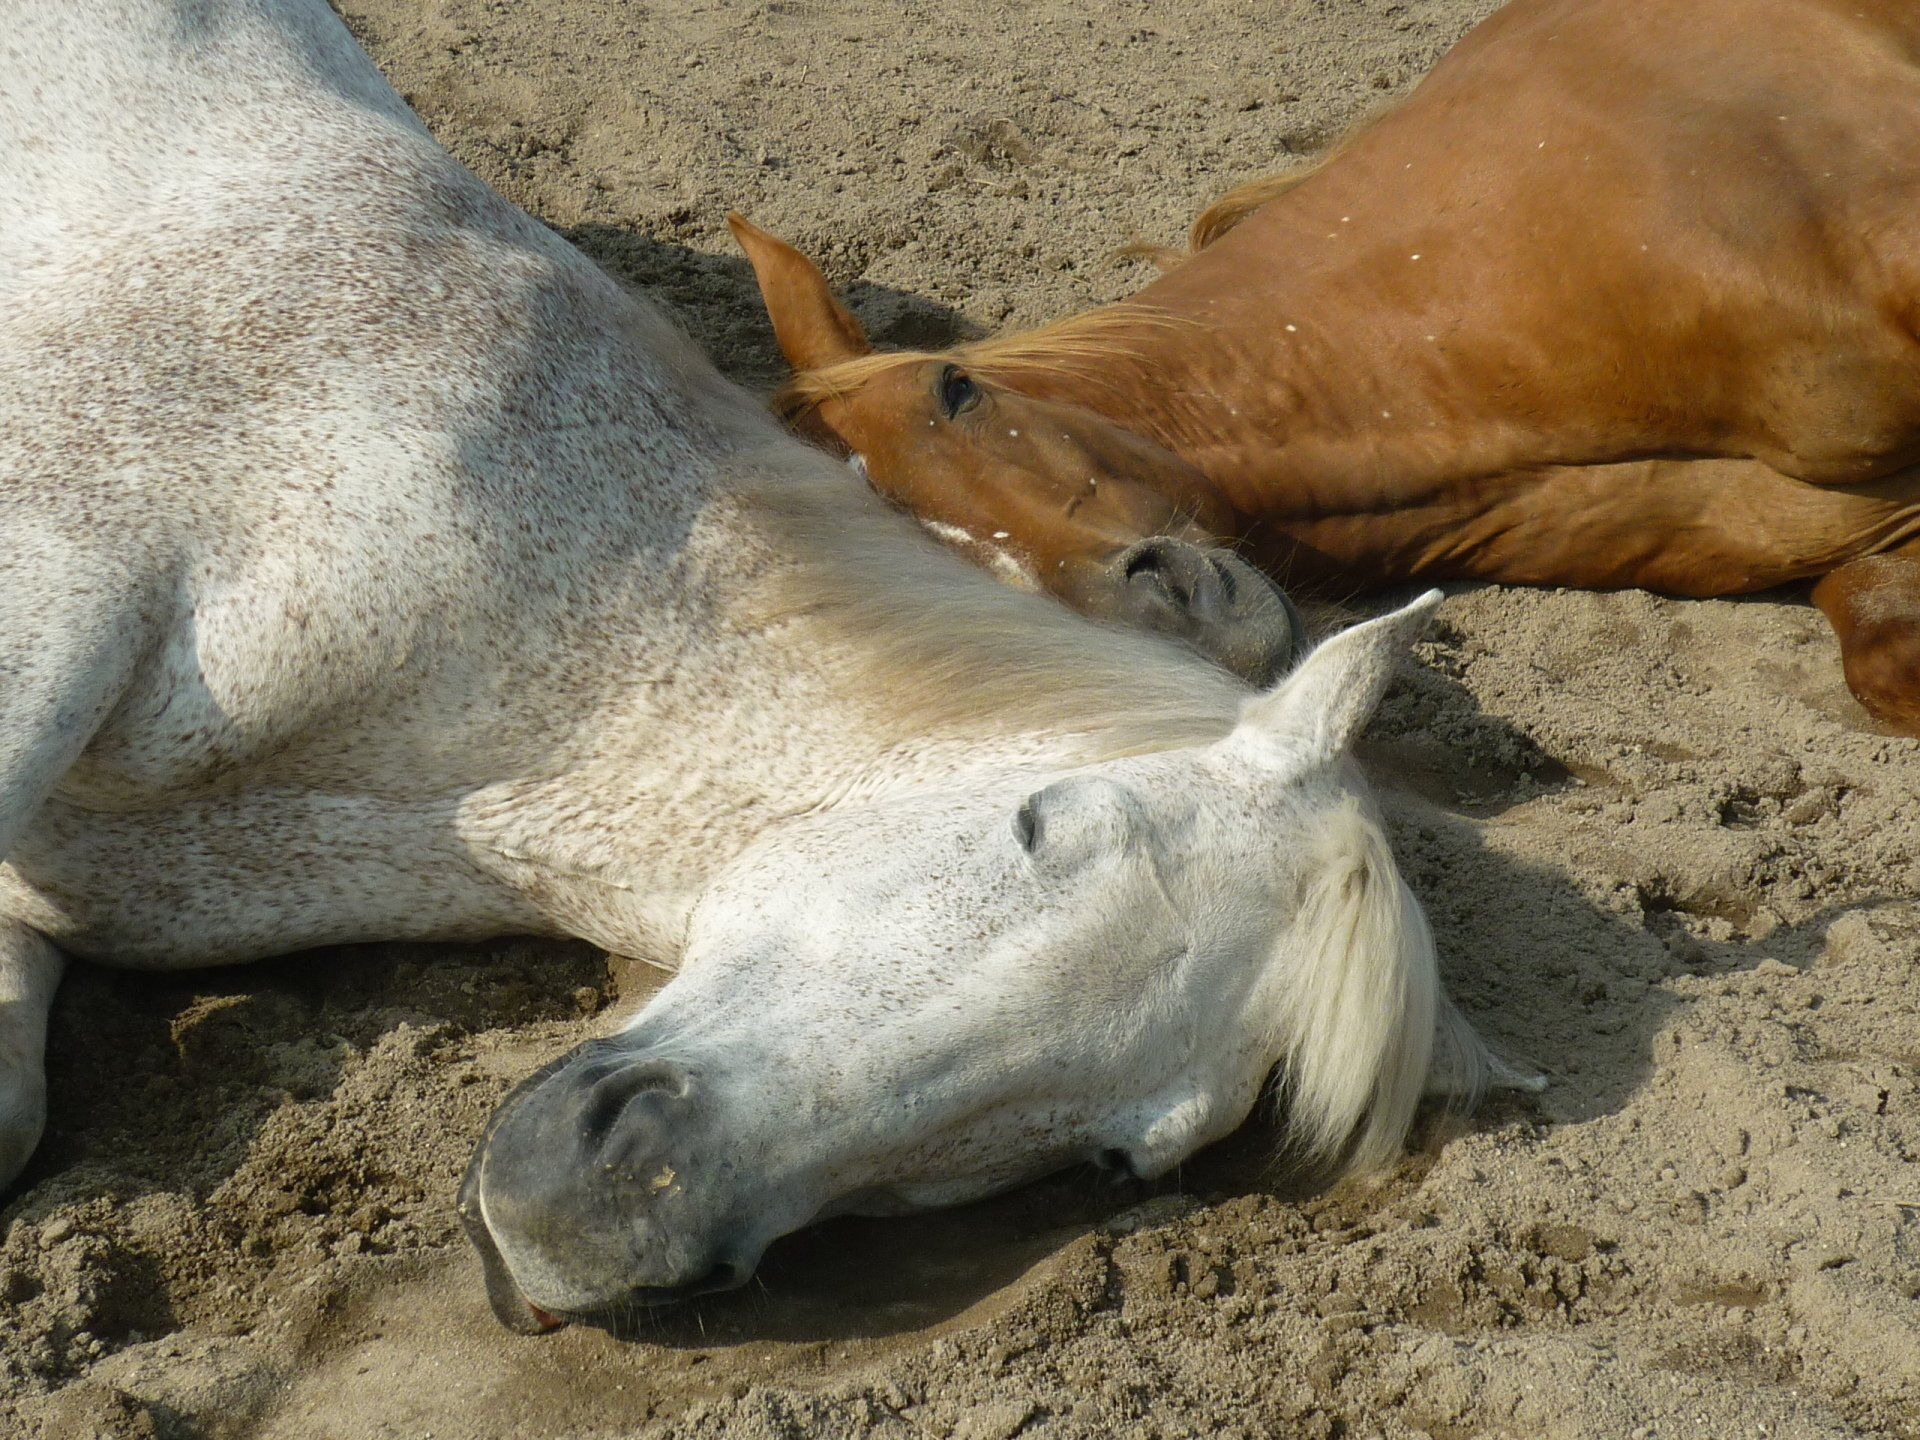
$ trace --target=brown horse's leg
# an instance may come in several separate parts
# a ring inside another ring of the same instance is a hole
[[[1891,551],[1854,560],[1832,571],[1815,586],[1811,597],[1830,620],[1840,644],[1845,675],[1851,691],[1875,717],[1910,734],[1920,735],[1920,541],[1913,541]]]

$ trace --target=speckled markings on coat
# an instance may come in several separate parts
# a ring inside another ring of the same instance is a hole
[[[21,734],[28,694],[10,700],[6,907],[71,949],[125,961],[192,965],[353,936],[588,928],[630,950],[670,955],[679,916],[658,923],[631,875],[671,897],[755,830],[744,812],[806,806],[838,765],[868,762],[846,705],[797,705],[775,734],[741,702],[731,678],[744,672],[797,694],[827,683],[828,659],[740,614],[740,601],[786,563],[742,498],[777,473],[820,488],[827,467],[778,436],[667,323],[444,155],[321,6],[129,3],[23,16],[3,44],[5,66],[37,82],[0,98],[7,222],[0,243],[0,396],[13,668],[100,690],[101,714],[59,720],[77,756],[47,765],[44,738]],[[617,832],[621,890],[575,880],[608,861],[547,855]],[[865,493],[833,476],[823,504],[869,512]]]
[[[1340,759],[1425,609],[1311,660],[1259,706],[1226,674],[1154,638],[1101,628],[985,579],[884,506],[846,468],[786,437],[666,322],[443,153],[319,0],[89,0],[19,13],[0,44],[0,70],[31,82],[0,89],[0,613],[0,1182],[22,1166],[44,1123],[44,1024],[64,952],[164,969],[362,939],[563,933],[688,969],[648,1011],[653,1027],[725,1015],[741,1034],[702,1062],[749,1097],[773,1092],[752,1067],[767,1061],[820,1109],[858,1118],[846,1146],[754,1099],[728,1132],[804,1151],[754,1219],[768,1237],[875,1190],[940,1204],[1106,1148],[1155,1174],[1244,1117],[1271,1065],[1287,1054],[1314,1143],[1380,1157],[1398,1143],[1424,1081],[1437,1016],[1473,1078],[1478,1047],[1434,991],[1434,957],[1371,820],[1349,825],[1358,779]],[[1342,957],[1300,961],[1342,914],[1309,904],[1318,873],[1374,877],[1352,894],[1369,918]],[[1065,861],[1016,839],[1015,809],[1029,792],[1073,843]],[[555,1284],[565,1261],[496,1234],[520,1280]],[[832,873],[796,880],[821,817],[841,815]],[[1103,966],[1128,1038],[1079,1000],[1086,970]],[[887,993],[932,995],[927,1014],[877,1024]],[[1027,938],[1001,944],[990,913],[1013,904]],[[941,1079],[964,1061],[992,1083],[969,1091]],[[742,925],[768,913],[780,926],[742,946]],[[1150,851],[1162,881],[1127,889]]]
[[[1352,781],[1324,769],[1355,727],[1320,714],[1336,695],[1380,694],[1393,645],[1351,646],[1254,718],[1232,678],[1158,640],[1101,629],[984,579],[886,508],[844,468],[788,439],[665,322],[441,151],[319,0],[89,0],[13,16],[0,67],[30,81],[0,89],[0,569],[0,798],[0,1178],[24,1164],[45,1112],[39,1053],[62,950],[133,966],[191,966],[358,939],[562,932],[672,965],[696,904],[752,842],[760,859],[737,875],[780,874],[765,839],[784,822],[890,797],[909,827],[882,872],[860,825],[837,868],[782,906],[791,935],[759,941],[801,955],[804,934],[841,936],[822,969],[902,967],[941,965],[941,985],[987,997],[1040,974],[1065,997],[1085,940],[1063,930],[1100,893],[1060,871],[1020,903],[1044,950],[999,954],[963,867],[940,882],[959,910],[915,908],[924,866],[1016,863],[1008,821],[1022,794],[1076,766],[1166,750],[1163,778],[1167,859],[1208,880],[1183,946],[1224,913],[1245,920],[1209,964],[1281,974],[1288,947],[1267,879],[1348,806]],[[1194,1045],[1189,1007],[1215,1003],[1206,966],[1183,961],[1183,992],[1149,970],[1140,1043],[1181,1060],[1163,1095],[1129,1092],[1108,1043],[1066,1084],[1083,1119],[1037,1140],[995,1118],[1031,1101],[1016,1067],[971,1117],[982,1175],[1011,1175],[1095,1139],[1109,1112],[1145,1128],[1161,1166],[1243,1114],[1288,1034],[1288,1002],[1247,1000]],[[1393,1143],[1424,1077],[1431,1004],[1351,1012],[1379,1050],[1377,1071],[1328,1071],[1344,1116],[1362,1116],[1375,1082]],[[733,1015],[779,968],[727,960],[746,900],[701,909],[711,1005]],[[786,1039],[787,1061],[826,1077],[861,1022],[832,1002]],[[1257,819],[1196,842],[1207,785]],[[875,1082],[940,1048],[938,1031],[867,1056]],[[1432,986],[1431,948],[1381,937],[1380,961]],[[889,1173],[884,1145],[867,1162],[935,1197],[961,1183],[946,1173]],[[840,931],[854,901],[900,914]],[[1051,1034],[1045,989],[1020,1019]],[[1159,1123],[1166,1106],[1207,1122]]]

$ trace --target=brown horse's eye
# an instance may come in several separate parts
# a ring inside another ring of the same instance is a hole
[[[954,418],[978,403],[980,396],[979,388],[967,374],[956,366],[948,365],[942,371],[939,383],[939,398],[948,418]]]

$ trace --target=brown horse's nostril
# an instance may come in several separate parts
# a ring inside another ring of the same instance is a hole
[[[1146,620],[1152,610],[1166,606],[1182,618],[1180,625],[1228,622],[1236,593],[1224,570],[1208,551],[1171,537],[1151,537],[1127,548],[1118,559],[1124,583],[1133,593],[1135,619]]]
[[[1151,537],[1128,548],[1119,559],[1125,582],[1139,593],[1141,603],[1150,605],[1163,598],[1182,612],[1217,608],[1224,595],[1219,574],[1203,551],[1184,542],[1165,537]]]
[[[1109,571],[1114,586],[1103,602],[1097,598],[1088,608],[1094,613],[1183,639],[1199,651],[1257,684],[1270,684],[1290,663],[1303,636],[1296,610],[1274,583],[1228,551],[1205,549],[1169,536],[1151,536],[1129,546],[1115,558]]]
[[[1149,542],[1144,542],[1123,553],[1121,568],[1123,579],[1130,584],[1141,581],[1150,581],[1164,584],[1164,566],[1159,548]]]

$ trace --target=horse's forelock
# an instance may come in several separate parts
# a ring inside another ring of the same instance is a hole
[[[1379,822],[1356,797],[1348,797],[1333,811],[1315,846],[1313,875],[1294,927],[1280,940],[1289,957],[1272,1019],[1272,1051],[1281,1061],[1288,1127],[1294,1148],[1310,1163],[1338,1162],[1361,1172],[1383,1169],[1399,1152],[1425,1087],[1441,1001],[1436,948],[1425,914],[1401,875]],[[1485,1073],[1483,1046],[1462,1021],[1455,1035],[1475,1077]]]
[[[783,422],[791,423],[828,401],[849,398],[882,374],[901,367],[925,362],[939,358],[933,352],[911,351],[882,351],[811,370],[796,372],[776,390],[771,405]]]

